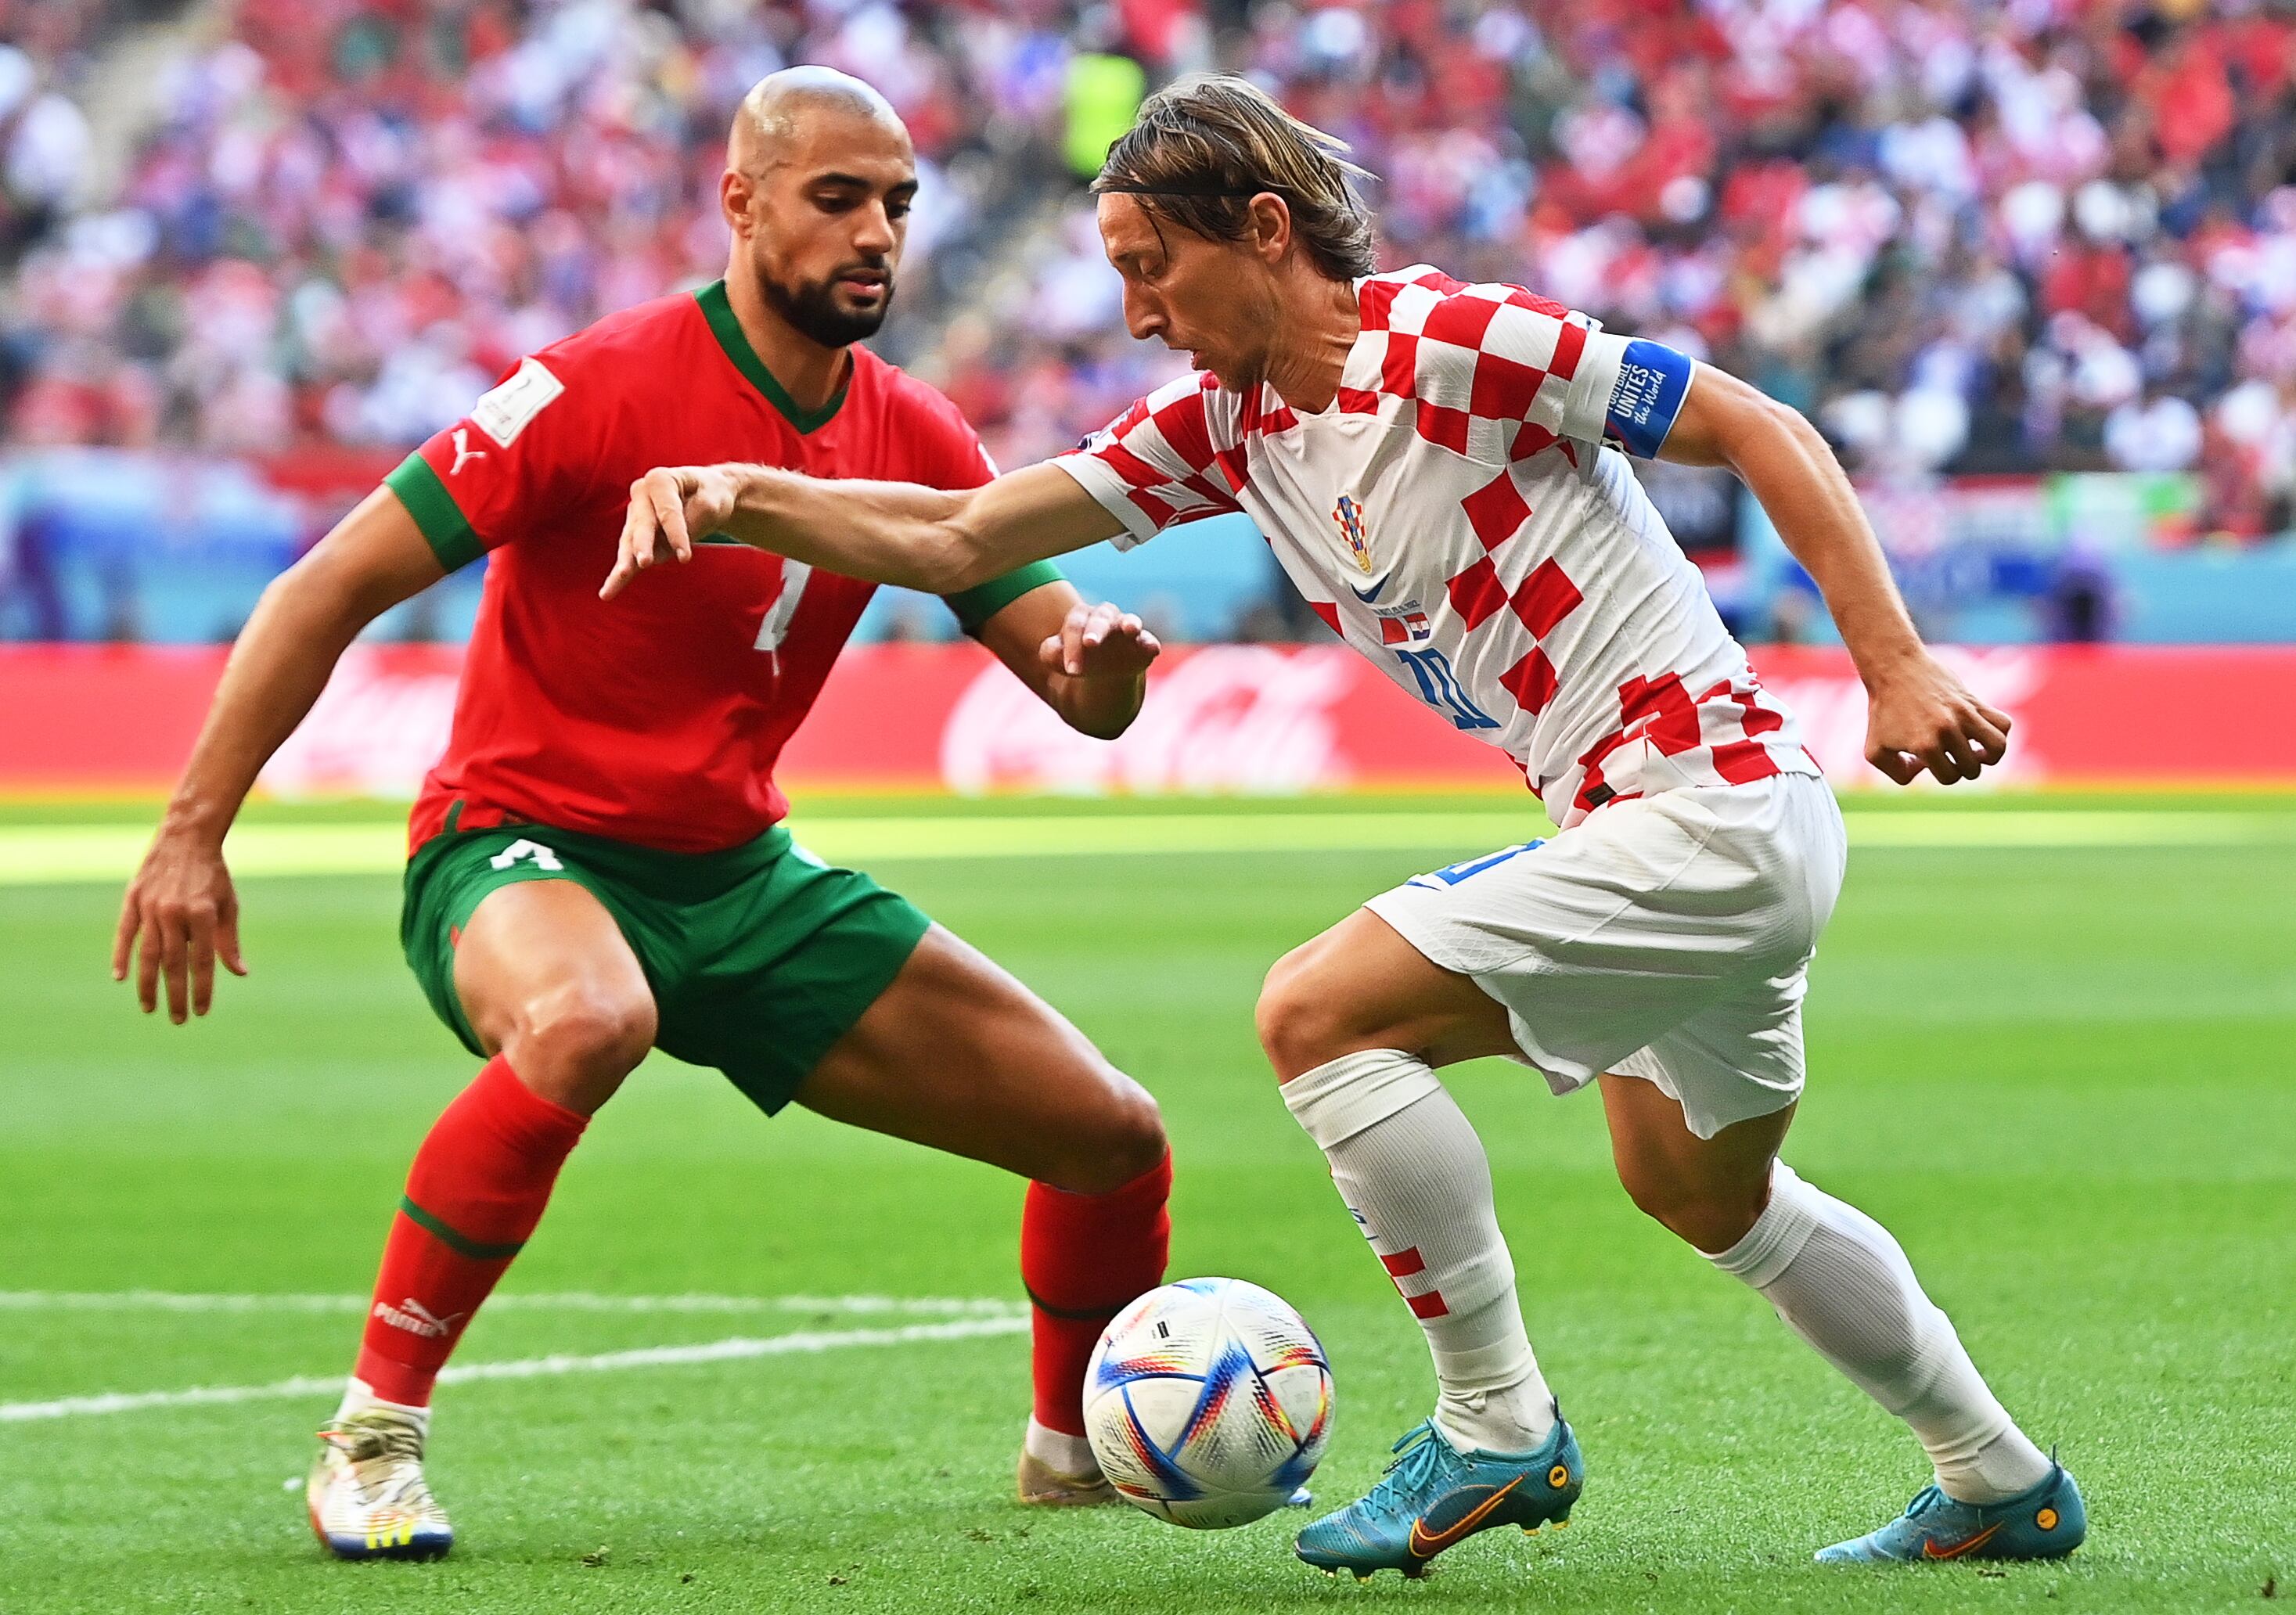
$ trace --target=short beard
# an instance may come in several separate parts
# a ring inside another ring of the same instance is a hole
[[[792,289],[761,273],[758,280],[764,297],[786,323],[806,338],[825,348],[841,348],[875,334],[890,308],[894,287],[889,279],[885,285],[885,296],[874,310],[851,313],[839,307],[834,299],[834,282],[818,283]]]

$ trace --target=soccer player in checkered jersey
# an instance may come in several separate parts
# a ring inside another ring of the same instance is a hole
[[[1622,1183],[1639,1207],[1770,1301],[1790,1327],[1914,1431],[1935,1475],[1900,1518],[1817,1555],[1826,1562],[2061,1555],[2086,1531],[2075,1483],[2011,1421],[1889,1233],[1777,1160],[1804,1081],[1801,1012],[1808,967],[1845,870],[1843,821],[1789,716],[1759,685],[1623,456],[1729,465],[1749,486],[1823,590],[1871,696],[1868,758],[1896,780],[1966,781],[2003,757],[2008,720],[1967,693],[1920,644],[1846,478],[1815,430],[1743,383],[1654,342],[1625,340],[1515,285],[1465,285],[1426,266],[1374,274],[1371,225],[1332,143],[1238,79],[1208,78],[1160,93],[1111,154],[1098,183],[1100,225],[1133,333],[1190,352],[1197,373],[1143,399],[1073,453],[965,492],[821,482],[755,466],[664,468],[636,485],[612,592],[710,530],[861,576],[945,589],[1105,538],[1129,547],[1178,521],[1243,511],[1323,620],[1443,721],[1504,750],[1542,798],[1560,832],[1412,879],[1280,961],[1260,996],[1258,1028],[1290,1109],[1325,1154],[1340,1192],[1427,1336],[1440,1387],[1435,1409],[1372,1494],[1305,1529],[1297,1553],[1321,1569],[1411,1573],[1474,1530],[1563,1520],[1580,1494],[1582,1462],[1528,1341],[1483,1147],[1435,1069],[1494,1053],[1535,1067],[1558,1093],[1599,1083]]]
[[[666,457],[745,455],[813,471],[972,488],[994,471],[949,401],[857,347],[887,311],[917,175],[906,131],[882,96],[845,75],[799,68],[765,79],[736,113],[719,195],[734,237],[725,280],[623,311],[540,351],[412,457],[269,591],[240,639],[202,735],[121,914],[114,974],[138,960],[142,1008],[153,1011],[163,975],[171,1019],[208,1012],[217,957],[242,971],[224,833],[266,758],[308,711],[339,652],[372,618],[486,550],[493,555],[447,750],[414,808],[402,939],[431,1006],[485,1065],[422,1140],[390,1231],[354,1373],[306,1488],[312,1528],[341,1557],[438,1555],[454,1537],[423,1468],[433,1385],[474,1314],[538,1223],[562,1160],[650,1046],[719,1069],[769,1115],[792,1101],[829,1117],[999,1165],[1031,1179],[1021,1213],[1021,1275],[1033,1305],[1035,1397],[1018,1468],[1024,1503],[1113,1502],[1083,1433],[1081,1380],[1102,1326],[1163,1274],[1170,1162],[1154,1102],[1026,988],[861,873],[826,867],[791,840],[773,773],[874,586],[728,543],[626,603],[600,603],[595,582],[614,558],[630,480]],[[1156,644],[1134,617],[1088,605],[1050,567],[1016,569],[948,599],[960,621],[1075,727],[1106,737],[1129,724]]]

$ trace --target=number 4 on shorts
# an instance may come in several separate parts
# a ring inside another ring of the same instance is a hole
[[[537,869],[555,872],[563,870],[562,863],[552,849],[529,840],[521,839],[513,842],[490,859],[491,867],[497,870],[508,870],[523,858],[530,858]]]

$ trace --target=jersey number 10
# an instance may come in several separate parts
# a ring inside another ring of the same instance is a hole
[[[1454,671],[1441,650],[1433,648],[1394,650],[1396,654],[1414,676],[1422,701],[1446,712],[1459,730],[1500,728],[1499,723],[1477,707],[1462,689]]]

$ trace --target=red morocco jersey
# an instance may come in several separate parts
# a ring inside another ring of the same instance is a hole
[[[972,430],[947,398],[857,347],[843,391],[820,412],[800,411],[746,341],[720,283],[621,311],[527,358],[455,425],[431,438],[387,480],[449,570],[492,552],[445,754],[427,777],[410,821],[410,848],[447,828],[535,823],[674,851],[721,850],[757,837],[787,812],[772,775],[777,756],[812,704],[875,586],[800,565],[727,539],[701,540],[690,562],[649,570],[612,603],[597,595],[616,559],[630,483],[655,466],[737,461],[772,463],[817,476],[884,479],[954,488],[979,486],[994,472]],[[1046,569],[1001,580],[949,602],[969,629],[1054,572]]]

